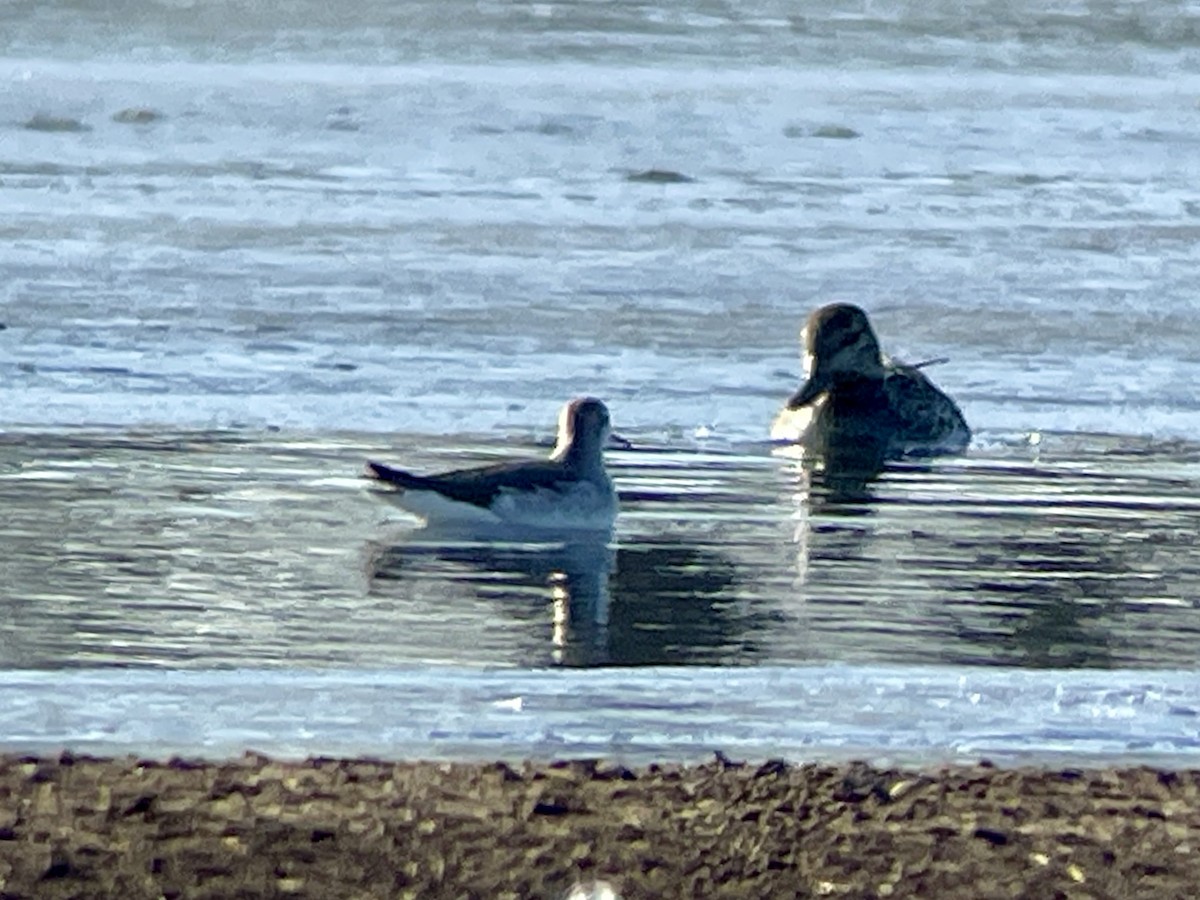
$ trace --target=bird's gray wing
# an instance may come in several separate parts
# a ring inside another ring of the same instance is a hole
[[[935,444],[951,435],[969,435],[969,429],[959,409],[949,397],[939,389],[916,367],[893,362],[885,379],[884,388],[899,425],[897,440],[907,444]]]
[[[546,462],[503,463],[491,466],[452,471],[430,476],[422,476],[374,462],[367,462],[367,476],[403,489],[434,491],[450,499],[488,509],[503,490],[560,490],[563,482],[568,480],[560,463]]]

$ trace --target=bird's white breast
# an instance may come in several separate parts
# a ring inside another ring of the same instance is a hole
[[[611,484],[606,477],[603,483],[589,480],[576,482],[561,490],[541,489],[528,490],[502,489],[492,507],[494,514],[503,521],[517,525],[553,529],[584,530],[611,530],[617,511],[617,501]]]

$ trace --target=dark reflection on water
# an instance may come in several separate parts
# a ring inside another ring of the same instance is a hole
[[[1008,447],[960,460],[888,468],[854,495],[834,489],[795,460],[774,456],[767,445],[708,452],[695,448],[615,453],[611,461],[624,504],[614,541],[592,544],[471,542],[414,528],[370,496],[358,474],[361,459],[393,448],[395,440],[367,436],[93,435],[0,435],[0,667],[141,666],[390,666],[424,663],[506,666],[693,664],[944,663],[1030,667],[1195,667],[1200,664],[1200,455],[1189,447],[1114,446],[1043,443],[1036,459]],[[528,447],[447,442],[416,452],[413,466],[430,469],[529,452]]]
[[[422,530],[413,541],[386,548],[375,561],[371,593],[404,595],[406,579],[446,577],[446,566],[465,572],[468,579],[477,580],[477,591],[498,601],[497,612],[538,616],[548,603],[552,628],[549,655],[538,652],[522,663],[535,666],[551,661],[570,666],[623,665],[728,664],[752,660],[758,651],[754,633],[767,627],[772,617],[765,611],[747,608],[722,596],[736,582],[735,566],[719,552],[664,539],[644,540],[631,547],[612,546],[603,541],[565,543],[500,544],[456,543],[453,534],[434,541]]]
[[[856,604],[870,610],[864,630],[882,627],[909,639],[891,654],[896,659],[1043,667],[1112,667],[1134,665],[1194,665],[1200,656],[1195,644],[1200,566],[1192,551],[1200,529],[1200,501],[1195,492],[1194,460],[1165,458],[1158,461],[1165,469],[1179,465],[1188,478],[1126,471],[1114,460],[1069,461],[1062,467],[1033,464],[949,463],[947,468],[897,467],[883,477],[873,506],[822,506],[806,493],[805,473],[797,474],[801,526],[796,530],[798,590],[814,628],[842,628],[845,613]],[[874,524],[853,523],[856,516],[873,516]],[[878,573],[887,572],[888,584],[881,591]],[[922,635],[936,638],[928,645],[914,639]]]
[[[1116,668],[1114,654],[1109,645],[1114,637],[1102,622],[1106,609],[1077,603],[1051,594],[1036,602],[1024,604],[1026,610],[999,617],[1001,626],[1011,623],[1012,633],[1007,635],[984,631],[973,633],[969,625],[963,625],[957,634],[966,642],[975,642],[987,651],[987,662],[1003,661],[1029,668]],[[958,658],[964,662],[978,662],[967,653]]]

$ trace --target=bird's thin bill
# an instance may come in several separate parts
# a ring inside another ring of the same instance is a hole
[[[629,440],[618,434],[614,433],[610,433],[606,445],[608,449],[627,450],[632,450],[634,446]]]
[[[811,403],[828,388],[828,378],[820,376],[815,376],[807,379],[804,383],[787,402],[786,408],[792,410],[801,408]]]

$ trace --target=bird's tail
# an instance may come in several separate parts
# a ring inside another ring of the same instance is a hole
[[[402,489],[421,488],[425,486],[426,479],[408,472],[368,460],[364,470],[364,476],[373,479],[389,484]]]

